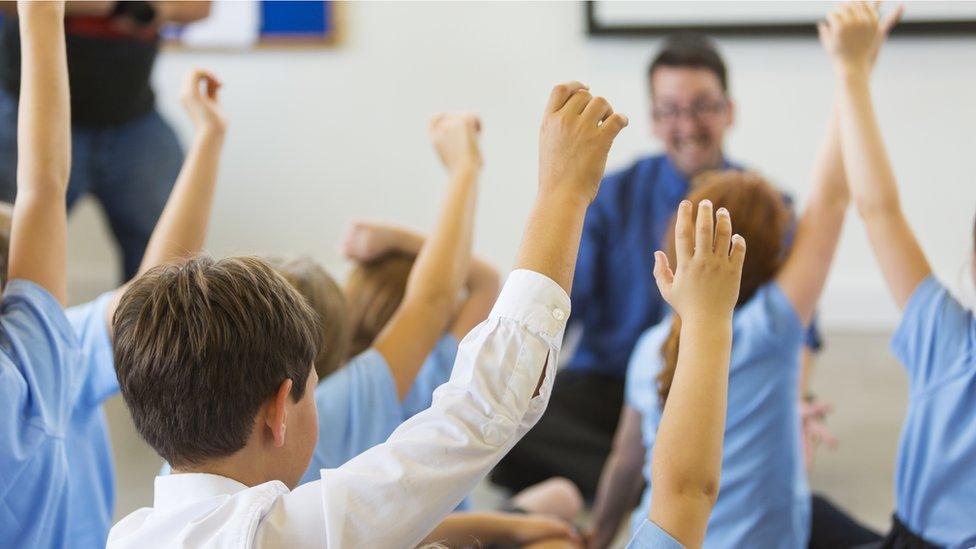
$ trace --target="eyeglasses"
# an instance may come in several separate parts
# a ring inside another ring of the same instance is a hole
[[[718,115],[724,112],[727,106],[727,101],[723,99],[709,102],[699,102],[694,104],[688,108],[684,108],[673,105],[668,105],[653,108],[652,114],[655,121],[667,123],[672,123],[677,121],[686,116],[695,121],[702,121]]]

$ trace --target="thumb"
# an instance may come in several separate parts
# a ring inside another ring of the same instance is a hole
[[[901,19],[904,13],[905,8],[903,4],[900,5],[894,10],[884,16],[881,21],[879,28],[882,36],[887,36],[893,28]]]
[[[668,300],[671,288],[673,284],[674,276],[673,272],[670,267],[668,258],[664,252],[660,251],[656,251],[654,255],[655,259],[654,271],[653,272],[658,288],[665,300]]]

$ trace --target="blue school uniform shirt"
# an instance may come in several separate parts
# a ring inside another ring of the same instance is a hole
[[[800,358],[805,331],[791,304],[776,283],[767,283],[747,302],[739,307],[733,315],[733,333],[728,390],[728,402],[719,495],[709,521],[704,546],[716,548],[737,547],[789,548],[806,547],[810,529],[810,498],[802,455],[798,401]],[[655,379],[663,367],[661,348],[670,332],[672,321],[670,317],[644,334],[637,345],[630,363],[626,385],[626,403],[640,413],[643,442],[647,452],[644,472],[647,485],[632,524],[637,529],[648,515],[651,498],[651,458],[662,412]]]
[[[582,327],[580,341],[566,368],[623,378],[635,343],[645,330],[661,321],[668,311],[653,279],[653,251],[663,248],[663,240],[679,204],[689,193],[689,182],[664,154],[642,159],[626,169],[604,177],[596,198],[586,213],[571,295],[573,306],[571,322]],[[808,346],[819,350],[821,338],[813,327],[808,334]],[[737,165],[725,161],[723,169],[742,169]],[[790,197],[784,194],[784,201],[791,206]]]
[[[81,351],[79,370],[82,374],[82,389],[70,418],[70,427],[64,440],[68,462],[72,475],[69,485],[68,509],[69,513],[68,533],[73,547],[103,547],[106,543],[114,512],[114,467],[107,424],[102,407],[103,401],[120,391],[114,367],[112,346],[105,313],[115,292],[109,292],[88,303],[69,308],[66,314],[78,338]]]
[[[645,518],[639,529],[635,532],[626,549],[685,549],[685,547],[661,528],[651,521]]]
[[[394,380],[385,359],[377,350],[370,348],[351,359],[348,364],[323,380],[316,389],[315,396],[319,419],[319,437],[308,469],[302,479],[302,483],[317,480],[321,477],[320,469],[336,468],[368,449],[384,442],[402,422],[418,412],[429,407],[433,390],[449,380],[457,352],[457,342],[452,335],[446,335],[438,343],[421,368],[413,385],[402,403],[398,397]]]
[[[897,516],[913,533],[934,544],[954,548],[976,547],[976,321],[971,311],[961,305],[933,275],[915,288],[892,340],[892,351],[904,366],[909,376],[909,403],[899,445],[895,478]]]
[[[14,279],[7,284],[0,307],[0,547],[58,547],[68,545],[69,479],[75,474],[70,471],[65,442],[73,406],[80,389],[78,366],[79,355],[77,338],[58,301],[43,288],[29,281]]]

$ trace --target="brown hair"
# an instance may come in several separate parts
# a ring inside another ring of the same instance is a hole
[[[728,80],[726,64],[712,41],[702,34],[687,33],[669,36],[654,57],[648,67],[647,74],[649,79],[653,78],[654,71],[662,67],[697,68],[705,69],[715,74],[724,92],[728,92]]]
[[[785,237],[790,221],[790,213],[781,195],[758,174],[747,172],[729,170],[707,172],[695,178],[689,198],[696,216],[698,202],[707,199],[711,201],[715,210],[723,206],[730,212],[734,232],[743,236],[748,244],[737,307],[749,301],[762,285],[770,281],[781,267]],[[677,364],[681,324],[680,317],[674,315],[671,330],[661,349],[665,366],[657,377],[659,399],[663,408],[669,392]],[[672,265],[676,264],[674,245],[674,219],[665,240],[666,253]]]
[[[348,318],[348,309],[345,296],[341,288],[330,274],[316,262],[307,256],[289,258],[271,257],[266,259],[272,267],[290,283],[306,300],[316,314],[318,323],[322,330],[322,344],[314,361],[316,372],[321,380],[332,374],[341,366],[348,354],[350,339],[351,325]]]
[[[227,456],[243,448],[252,432],[258,409],[274,395],[286,378],[293,381],[291,396],[296,402],[302,398],[321,335],[313,312],[301,295],[260,258],[240,257],[217,260],[203,256],[156,267],[134,280],[123,295],[113,319],[115,366],[122,394],[141,436],[165,459],[175,467],[201,464],[209,459]]]
[[[349,356],[355,356],[370,347],[396,311],[403,299],[409,275],[414,263],[414,257],[401,254],[388,254],[374,261],[357,265],[351,273],[346,286],[350,323],[352,327],[352,339]]]

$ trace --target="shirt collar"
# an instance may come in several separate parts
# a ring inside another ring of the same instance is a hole
[[[154,508],[159,509],[184,506],[192,502],[222,495],[231,495],[249,488],[245,485],[228,477],[205,473],[180,473],[156,477],[154,488]]]

